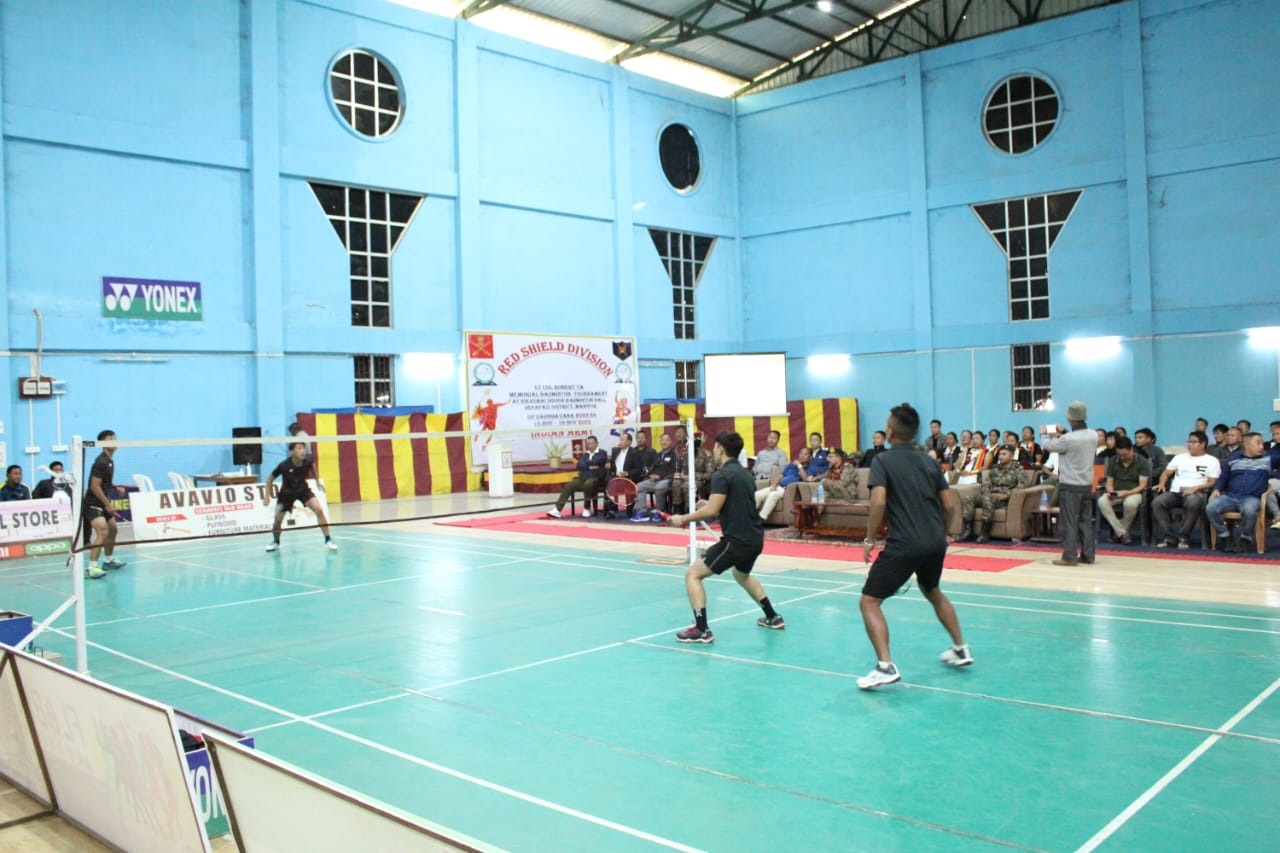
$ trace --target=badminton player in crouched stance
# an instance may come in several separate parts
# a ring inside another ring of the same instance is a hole
[[[866,630],[877,657],[877,665],[867,676],[856,679],[859,688],[867,690],[899,681],[901,676],[890,655],[888,626],[882,610],[882,602],[896,593],[915,574],[921,591],[934,608],[936,616],[950,635],[954,646],[941,654],[942,662],[956,667],[971,665],[974,659],[965,643],[954,607],[939,587],[947,544],[946,529],[958,508],[937,462],[914,447],[920,421],[917,410],[905,403],[892,409],[885,428],[891,449],[876,456],[871,465],[869,482],[871,494],[867,536],[864,542],[864,561],[870,562],[875,533],[888,510],[888,543],[870,568],[861,596],[860,608]]]
[[[692,513],[670,516],[669,523],[676,527],[720,517],[722,538],[709,548],[704,556],[691,565],[685,575],[687,594],[693,610],[695,624],[676,635],[677,640],[686,643],[710,643],[715,639],[707,621],[704,579],[713,574],[719,575],[732,567],[735,579],[761,607],[765,613],[756,623],[763,628],[782,629],[786,624],[772,606],[763,587],[750,573],[763,548],[764,539],[763,524],[755,505],[755,482],[752,476],[738,461],[744,442],[737,432],[723,431],[716,437],[713,452],[718,467],[710,481],[710,499]]]
[[[312,467],[312,461],[307,454],[307,444],[300,442],[290,443],[290,455],[273,470],[267,481],[268,486],[279,476],[283,479],[277,498],[277,504],[272,533],[273,541],[265,550],[271,552],[279,550],[283,516],[293,508],[294,502],[301,502],[315,514],[324,537],[324,547],[330,551],[338,551],[338,546],[331,539],[328,523],[321,504],[309,487],[307,480]]]

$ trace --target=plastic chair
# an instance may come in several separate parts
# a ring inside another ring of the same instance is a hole
[[[186,475],[174,472],[167,472],[170,479],[174,490],[189,490],[194,488],[194,483],[192,479]]]
[[[148,492],[155,491],[154,483],[149,476],[140,474],[134,474],[133,479],[139,490]]]
[[[1255,523],[1254,537],[1256,550],[1258,554],[1264,553],[1266,548],[1266,500],[1272,489],[1268,488],[1262,496],[1260,508]],[[1222,512],[1222,517],[1227,526],[1229,532],[1242,521],[1242,513],[1233,511]],[[1218,535],[1215,528],[1206,517],[1204,525],[1208,532],[1209,550],[1216,550]]]

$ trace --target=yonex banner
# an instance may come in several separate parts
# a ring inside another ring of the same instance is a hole
[[[200,282],[166,281],[111,277],[102,277],[102,294],[103,316],[115,318],[190,321],[203,320]]]
[[[180,539],[198,537],[220,536],[270,531],[274,520],[278,487],[273,483],[269,493],[265,483],[202,487],[186,490],[140,491],[131,494],[134,537],[138,540]],[[284,518],[283,528],[317,526],[316,516],[299,503]],[[314,480],[307,480],[327,516],[328,510],[324,487]]]

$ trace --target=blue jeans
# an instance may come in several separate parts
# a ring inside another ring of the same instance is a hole
[[[1237,529],[1236,540],[1248,534],[1245,538],[1252,540],[1252,534],[1261,505],[1261,496],[1238,496],[1223,494],[1209,502],[1206,509],[1208,519],[1220,537],[1228,535],[1228,529],[1222,516],[1224,512],[1239,512],[1242,517]]]

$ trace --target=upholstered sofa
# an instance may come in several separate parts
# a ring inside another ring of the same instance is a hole
[[[1054,487],[1050,485],[1034,485],[1036,471],[1022,471],[1021,485],[1013,493],[1007,506],[996,509],[992,523],[991,537],[1018,540],[1029,538],[1032,530],[1032,513],[1038,508],[1041,492],[1048,491],[1052,500]],[[856,499],[851,509],[842,508],[841,512],[828,514],[823,522],[830,526],[865,530],[870,496],[868,481],[869,469],[856,470]],[[782,498],[765,521],[766,525],[781,525],[794,526],[796,519],[795,503],[812,501],[816,493],[817,483],[792,483],[786,487]],[[973,495],[977,504],[974,515],[974,533],[979,531],[983,516],[980,500],[980,484],[965,484],[950,486],[958,502],[966,493]],[[963,522],[958,511],[948,533],[957,536],[963,531]]]

